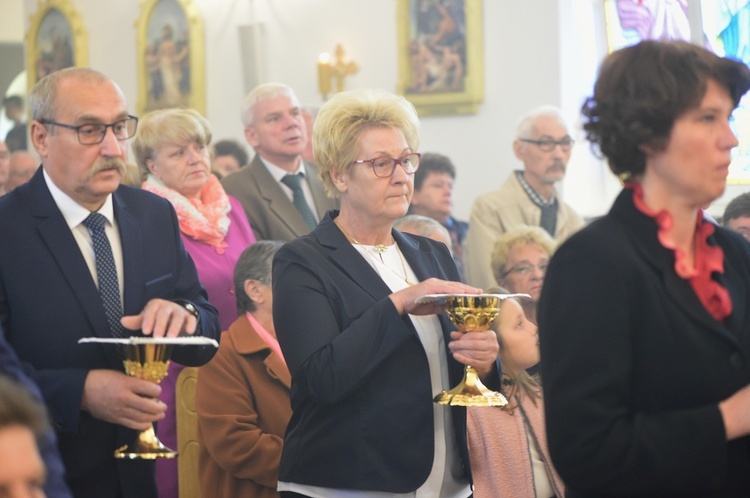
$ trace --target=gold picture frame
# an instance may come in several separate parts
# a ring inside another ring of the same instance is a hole
[[[137,107],[139,116],[156,109],[170,107],[186,107],[191,108],[205,115],[205,50],[203,21],[193,0],[141,0],[141,14],[136,23],[137,39],[138,98]]]
[[[398,0],[397,17],[399,74],[397,91],[415,105],[420,115],[475,114],[484,98],[483,30],[482,23],[482,0]]]
[[[30,18],[29,28],[26,34],[26,63],[28,84],[30,89],[40,79],[47,74],[67,67],[88,65],[88,41],[82,18],[72,5],[69,0],[39,0],[37,11]]]

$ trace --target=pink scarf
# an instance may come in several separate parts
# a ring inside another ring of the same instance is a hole
[[[228,214],[231,210],[229,199],[219,181],[214,175],[210,175],[206,183],[201,190],[198,199],[187,198],[175,190],[168,187],[159,179],[150,174],[142,185],[143,189],[149,191],[170,201],[176,211],[181,232],[194,239],[212,246],[218,254],[223,254],[227,244],[224,240],[231,223]]]
[[[244,313],[248,321],[255,331],[278,356],[286,363],[281,349],[277,339],[261,325],[259,321],[249,312]]]

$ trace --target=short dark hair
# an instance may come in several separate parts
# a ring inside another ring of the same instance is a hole
[[[618,176],[628,175],[633,176],[643,173],[645,169],[645,154],[641,147],[647,146],[662,151],[666,146],[675,120],[687,111],[698,106],[706,92],[708,80],[713,80],[727,90],[735,107],[750,87],[750,69],[739,61],[720,57],[705,49],[682,41],[667,42],[648,40],[612,53],[603,62],[591,97],[587,98],[582,108],[585,132],[593,147],[608,159],[610,169]]]
[[[414,190],[420,190],[424,181],[432,172],[441,173],[448,173],[454,180],[456,176],[455,167],[450,159],[444,155],[436,153],[424,153],[421,158],[419,168],[415,174],[414,183]]]
[[[5,375],[0,375],[0,429],[12,426],[21,426],[29,428],[38,439],[51,429],[45,407],[30,394],[24,387]]]
[[[256,308],[256,304],[245,294],[244,285],[246,280],[257,280],[261,281],[267,285],[271,285],[271,274],[273,257],[279,249],[283,246],[284,242],[269,240],[262,240],[254,243],[247,247],[241,254],[235,266],[234,273],[234,285],[238,315],[248,312],[253,312]]]
[[[236,140],[220,140],[214,144],[215,156],[231,155],[236,159],[241,168],[247,165],[249,161],[249,157],[244,147],[242,147]]]
[[[730,220],[742,217],[750,217],[750,192],[746,192],[737,196],[728,203],[724,212],[722,222],[725,227]]]
[[[3,105],[5,106],[12,105],[10,106],[15,106],[18,108],[23,108],[24,104],[24,102],[23,98],[17,95],[11,95],[13,96],[6,97],[3,101]]]

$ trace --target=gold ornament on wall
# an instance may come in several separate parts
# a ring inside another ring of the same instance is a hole
[[[359,67],[357,63],[345,58],[345,50],[342,44],[337,44],[335,51],[335,58],[332,60],[329,53],[321,53],[318,60],[318,77],[319,91],[325,101],[328,97],[328,95],[335,85],[335,92],[342,92],[345,88],[345,78],[358,73]]]

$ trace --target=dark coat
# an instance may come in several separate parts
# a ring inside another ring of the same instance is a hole
[[[274,318],[277,334],[292,376],[292,416],[283,447],[279,480],[324,487],[392,492],[412,492],[428,478],[433,461],[433,403],[427,356],[409,316],[400,316],[388,295],[393,293],[335,225],[333,219],[338,213],[332,210],[312,233],[286,244],[276,255],[273,268]],[[401,233],[395,230],[391,233],[419,280],[435,277],[455,281],[459,277],[450,254],[444,245],[425,238]],[[452,408],[456,441],[467,482],[469,475],[465,430],[465,408]],[[447,351],[452,325],[442,313],[439,317],[445,341],[451,385],[456,385],[462,376],[463,368]]]
[[[50,410],[66,469],[68,482],[76,496],[109,497],[121,491],[125,497],[147,498],[156,495],[152,462],[117,460],[112,456],[115,448],[133,442],[135,431],[94,418],[81,410],[83,387],[88,372],[93,369],[123,370],[122,361],[115,347],[92,344],[77,344],[78,339],[91,336],[111,337],[103,306],[94,281],[73,235],[50,193],[40,168],[31,180],[0,199],[0,231],[4,240],[0,246],[0,321],[6,332],[6,337],[40,388]],[[200,334],[217,339],[220,332],[216,310],[208,301],[192,261],[182,245],[176,215],[169,201],[142,190],[121,186],[113,195],[114,213],[121,235],[124,273],[123,315],[139,314],[151,298],[182,299],[192,302],[200,312]],[[213,347],[181,347],[174,350],[172,358],[183,365],[196,366],[208,362],[215,352]]]
[[[710,316],[687,281],[679,277],[674,268],[674,253],[659,244],[656,221],[634,208],[630,189],[621,193],[608,215],[577,233],[557,250],[547,271],[538,313],[549,446],[554,464],[568,487],[568,496],[686,496],[717,497],[746,496],[750,493],[750,438],[746,437],[727,443],[718,404],[750,382],[750,245],[737,234],[718,226],[709,243],[723,248],[725,272],[719,279],[731,295],[734,310],[723,325]]]

